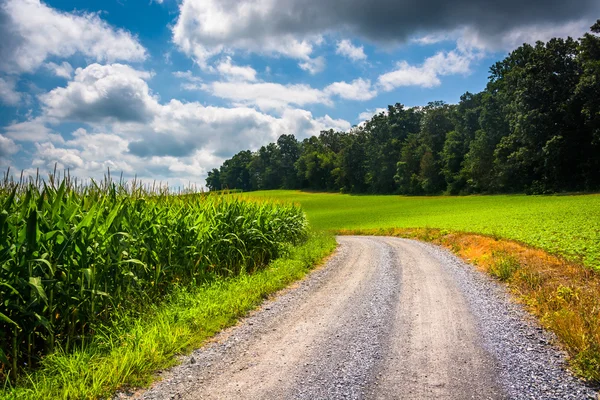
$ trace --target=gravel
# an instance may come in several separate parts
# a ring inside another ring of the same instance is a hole
[[[524,310],[523,306],[514,302],[503,284],[480,272],[444,249],[430,244],[415,242],[418,246],[425,248],[451,272],[466,298],[477,321],[484,346],[497,360],[497,380],[507,393],[509,398],[517,400],[534,399],[565,399],[600,399],[596,391],[574,376],[567,368],[566,354],[553,344],[557,343],[555,336],[542,328],[532,316]]]
[[[464,378],[460,393],[426,398],[481,398],[467,395],[469,378],[500,388],[490,398],[533,399],[597,399],[597,393],[566,370],[565,355],[553,345],[555,338],[543,330],[519,305],[512,302],[503,285],[476,270],[445,250],[433,245],[398,238],[341,237],[342,244],[325,267],[315,270],[304,280],[281,292],[234,327],[221,332],[207,345],[180,359],[181,365],[160,373],[160,380],[151,389],[119,393],[114,398],[169,399],[239,398],[298,399],[420,398],[402,391],[402,385],[397,386],[399,392],[395,396],[382,395],[377,389],[377,384],[386,380],[380,374],[390,373],[383,366],[397,359],[391,356],[397,346],[410,346],[397,336],[404,330],[398,327],[401,291],[414,290],[418,295],[419,289],[404,286],[403,270],[411,266],[400,261],[404,256],[401,248],[409,248],[438,264],[441,272],[458,293],[457,307],[463,304],[477,338],[474,342],[482,349],[472,356],[487,367]],[[427,368],[420,365],[404,365],[396,379],[403,379],[406,371],[419,371]],[[452,382],[435,382],[430,393],[452,387]],[[450,374],[424,370],[420,379],[431,379],[431,375],[454,377]],[[447,351],[460,357],[460,346]],[[461,367],[469,371],[469,364]],[[451,371],[455,365],[446,365]]]

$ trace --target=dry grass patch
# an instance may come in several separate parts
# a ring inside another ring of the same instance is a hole
[[[543,326],[556,334],[561,344],[569,354],[571,366],[576,373],[589,381],[600,383],[600,273],[584,266],[527,246],[523,244],[494,237],[465,233],[450,232],[436,229],[409,229],[340,230],[338,234],[387,235],[418,239],[442,245],[483,271],[489,273],[505,283],[516,296],[540,321]]]

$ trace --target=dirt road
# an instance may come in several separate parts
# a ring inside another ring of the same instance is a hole
[[[526,317],[521,309],[509,301],[503,288],[439,248],[410,240],[380,237],[339,237],[340,248],[324,268],[314,272],[303,282],[270,301],[239,325],[219,335],[215,342],[184,359],[182,365],[165,374],[163,380],[150,390],[136,395],[148,399],[180,398],[185,399],[431,399],[569,398],[578,399],[593,398],[594,392],[573,378],[564,368],[562,355],[549,344],[550,338]]]

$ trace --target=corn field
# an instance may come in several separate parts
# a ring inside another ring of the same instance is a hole
[[[67,351],[83,344],[96,330],[109,323],[115,312],[142,312],[145,304],[156,302],[178,285],[193,285],[214,277],[234,275],[259,269],[279,255],[285,244],[301,241],[306,235],[307,221],[299,206],[242,200],[236,197],[201,193],[172,194],[165,188],[145,187],[136,183],[112,182],[109,177],[99,183],[79,184],[68,176],[58,178],[55,173],[46,180],[36,179],[13,181],[8,174],[0,183],[0,378],[15,380],[20,371],[33,368],[41,358],[59,346]]]

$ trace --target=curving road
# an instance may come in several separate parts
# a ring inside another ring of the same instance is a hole
[[[549,344],[551,338],[532,322],[518,306],[510,302],[502,286],[482,275],[447,252],[431,245],[396,237],[338,237],[340,248],[325,267],[314,272],[305,280],[271,300],[237,326],[220,334],[214,342],[183,359],[183,364],[164,374],[163,380],[147,391],[133,394],[146,399],[411,399],[596,399],[594,391],[580,383],[565,370],[563,355]]]

